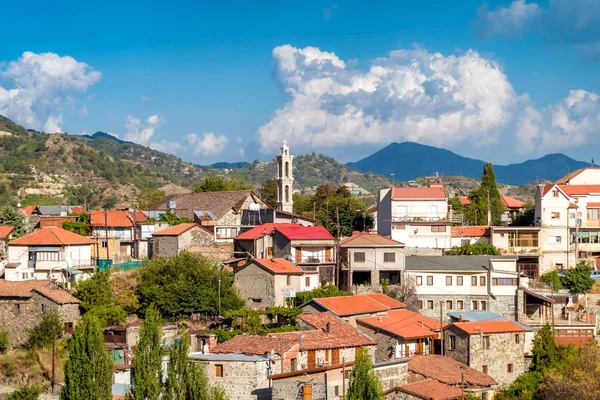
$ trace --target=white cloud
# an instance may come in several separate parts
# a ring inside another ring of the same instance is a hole
[[[59,116],[50,115],[47,120],[43,127],[43,131],[46,133],[62,133],[62,129],[61,126],[63,118],[62,114],[57,115]]]
[[[536,23],[541,15],[540,7],[535,3],[526,4],[525,0],[516,0],[510,6],[492,11],[488,10],[487,4],[482,5],[478,11],[476,19],[474,21],[475,27],[481,37],[489,37],[495,35],[500,35],[515,38],[522,36],[526,30],[531,30]]]
[[[238,153],[241,158],[242,156],[242,159],[245,159],[245,152],[244,148],[240,148],[239,150],[238,148]]]
[[[147,118],[143,124],[139,118],[138,119],[128,114],[125,125],[126,129],[125,140],[144,145],[148,145],[155,133],[157,127],[159,127],[162,123],[161,118],[157,115],[153,115]]]
[[[188,143],[195,146],[194,154],[201,154],[206,156],[215,155],[221,153],[225,148],[228,143],[227,137],[223,135],[217,135],[211,132],[206,132],[208,133],[203,133],[202,138],[195,134],[189,134],[186,138]]]
[[[0,113],[28,127],[36,129],[42,128],[42,121],[49,119],[48,115],[52,109],[59,107],[62,102],[68,105],[72,102],[72,96],[86,91],[101,79],[101,73],[92,69],[87,63],[80,62],[69,56],[62,56],[52,53],[40,53],[24,52],[19,59],[5,64],[4,68],[0,68]]]
[[[146,96],[142,96],[144,95],[140,96],[140,101],[145,102],[150,101],[150,97]]]
[[[178,143],[174,142],[169,142],[165,140],[163,140],[159,142],[150,142],[149,147],[155,150],[159,151],[173,154],[177,149],[178,151],[181,147],[182,146]]]

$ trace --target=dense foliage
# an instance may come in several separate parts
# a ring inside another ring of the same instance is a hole
[[[274,179],[269,179],[264,182],[261,186],[259,190],[259,195],[262,200],[272,208],[276,208],[277,204],[277,196],[278,190],[277,181]]]
[[[468,243],[461,246],[455,246],[448,251],[448,255],[500,255],[500,253],[496,247],[491,244],[485,243],[478,243],[472,244]]]
[[[197,192],[208,192],[229,191],[233,191],[244,190],[251,189],[249,185],[242,181],[234,178],[228,179],[212,175],[209,175],[202,181],[195,186],[194,191]]]
[[[112,372],[113,364],[107,351],[105,345],[100,321],[95,316],[86,316],[77,326],[69,343],[69,358],[64,367],[65,383],[60,395],[60,400],[112,400]]]
[[[541,276],[541,281],[546,284],[548,285],[555,291],[561,290],[563,286],[562,284],[562,280],[557,270],[553,270],[553,271],[546,273]]]
[[[382,386],[372,367],[372,360],[364,347],[358,351],[354,365],[350,374],[348,390],[346,399],[351,400],[381,400],[385,399]]]
[[[0,354],[3,354],[7,352],[10,346],[9,338],[8,333],[7,331],[0,331]]]
[[[54,340],[58,340],[62,335],[64,331],[64,324],[60,315],[57,310],[51,310],[44,313],[40,322],[37,326],[28,331],[29,337],[28,342],[28,346],[32,348],[42,348],[50,346]]]
[[[165,222],[172,226],[175,226],[184,223],[188,223],[193,222],[193,220],[187,217],[181,217],[177,216],[174,212],[170,211],[168,211],[162,216],[161,221]]]
[[[24,386],[8,395],[7,400],[37,400],[42,391],[40,387],[34,386]]]
[[[20,214],[17,208],[9,206],[5,206],[0,212],[0,221],[2,225],[9,226],[14,226],[15,230],[12,233],[15,238],[19,237],[23,235],[27,232],[27,228],[23,214]]]
[[[77,290],[74,294],[81,301],[80,306],[84,312],[94,315],[100,319],[105,326],[111,322],[125,322],[126,313],[117,303],[117,299],[113,292],[113,286],[110,280],[108,271],[100,271],[91,276],[90,278],[78,283]]]
[[[295,300],[296,305],[300,305],[314,298],[336,297],[339,296],[351,296],[353,293],[340,290],[335,285],[331,283],[323,282],[320,287],[315,288],[309,291],[305,291],[297,292]]]
[[[87,213],[82,213],[80,214],[72,214],[78,219],[74,222],[68,221],[63,222],[62,227],[64,229],[75,233],[84,236],[88,236],[91,232],[90,222],[91,216]]]
[[[146,311],[145,318],[140,328],[139,337],[136,347],[136,352],[133,364],[134,373],[132,379],[132,385],[131,394],[132,399],[157,400],[160,398],[162,387],[161,379],[162,375],[161,367],[162,361],[162,356],[161,339],[162,331],[161,316],[159,312],[154,306],[150,306]]]
[[[142,310],[146,309],[150,304],[154,303],[163,316],[171,320],[176,320],[186,318],[192,313],[205,313],[217,315],[219,310],[219,301],[217,287],[221,281],[221,312],[239,308],[244,304],[233,288],[233,274],[223,268],[217,263],[199,254],[194,254],[187,252],[182,252],[170,259],[154,258],[147,263],[141,270],[141,274],[138,286],[138,293]]]
[[[585,293],[589,291],[594,285],[594,280],[590,277],[593,270],[587,262],[582,260],[573,268],[565,270],[563,285],[572,292],[577,293]]]

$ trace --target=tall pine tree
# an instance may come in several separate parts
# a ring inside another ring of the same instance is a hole
[[[361,348],[357,354],[355,363],[350,374],[349,388],[347,396],[347,400],[383,400],[385,397],[383,393],[383,389],[381,383],[372,368],[372,360],[365,348]]]
[[[471,225],[488,225],[488,200],[489,202],[489,208],[491,212],[491,221],[492,225],[501,225],[501,216],[504,212],[504,208],[501,199],[496,183],[495,175],[492,163],[485,163],[484,166],[480,186],[472,191],[469,197],[471,202],[466,211],[467,218]]]
[[[162,389],[162,360],[161,337],[162,332],[161,323],[161,315],[152,304],[146,311],[144,320],[140,328],[140,333],[133,365],[133,370],[132,385],[130,397],[136,400],[159,400]]]
[[[77,326],[69,344],[69,358],[64,366],[65,384],[60,395],[60,400],[88,400],[92,399],[103,400],[112,400],[112,372],[113,364],[106,349],[102,332],[101,323],[96,317],[91,316],[83,319]]]

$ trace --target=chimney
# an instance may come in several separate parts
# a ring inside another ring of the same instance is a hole
[[[378,321],[381,322],[382,322],[382,317],[380,314],[378,317]]]
[[[211,353],[213,349],[218,345],[216,337],[214,334],[210,334],[209,333],[208,338],[206,341],[206,345],[208,348],[208,353]]]
[[[329,322],[328,321],[325,327],[325,332],[329,334],[330,332],[331,334],[331,323]]]

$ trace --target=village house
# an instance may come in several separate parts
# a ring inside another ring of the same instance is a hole
[[[498,313],[510,319],[516,319],[517,299],[517,289],[520,283],[526,287],[527,282],[526,278],[521,278],[516,270],[516,257],[512,256],[406,256],[406,270],[408,278],[415,286],[420,312],[432,318],[440,318],[440,312],[488,310]]]
[[[58,311],[64,324],[66,333],[70,334],[80,318],[79,305],[80,301],[64,290],[59,287],[51,280],[30,280],[17,282],[4,280],[0,280],[0,325],[2,330],[8,332],[10,347],[17,347],[27,342],[28,338],[28,331],[39,324],[44,313],[54,310]]]
[[[145,223],[148,218],[145,213],[140,211],[126,210],[93,210],[90,216],[90,224],[92,232],[92,237],[98,244],[98,248],[106,249],[109,245],[108,241],[112,241],[114,245],[119,244],[114,253],[109,252],[107,259],[111,260],[115,263],[127,262],[132,260],[138,258],[137,252],[138,244],[141,239],[140,225]],[[101,252],[97,251],[99,257]]]
[[[16,227],[12,226],[0,226],[0,269],[1,267],[0,274],[4,273],[3,272],[4,265],[3,261],[7,259],[7,242],[13,238],[13,233]]]
[[[352,326],[356,326],[356,319],[363,317],[374,317],[384,315],[391,310],[402,309],[407,308],[405,304],[383,294],[378,293],[362,294],[350,296],[344,296],[324,298],[314,298],[298,307],[303,310],[303,313],[314,313],[329,312],[345,321],[349,322]]]
[[[282,258],[274,258],[270,259],[262,258],[257,259],[249,259],[245,265],[234,269],[234,286],[237,290],[241,298],[245,300],[248,307],[259,309],[286,305],[286,299],[295,297],[297,291],[301,291],[304,277],[304,272],[300,269],[288,261]]]
[[[46,227],[32,232],[9,242],[8,247],[8,263],[5,267],[5,280],[18,281],[34,279],[57,279],[62,282],[72,282],[84,278],[95,271],[91,261],[91,247],[94,242],[88,238],[57,227]]]
[[[452,247],[459,247],[468,244],[472,244],[483,243],[490,244],[490,226],[451,226],[451,243]]]
[[[521,274],[530,278],[537,279],[540,275],[540,258],[542,253],[540,239],[540,227],[532,226],[521,227],[519,226],[493,226],[491,229],[491,242],[498,250],[502,255],[512,255],[517,257],[517,271]]]
[[[342,288],[350,288],[357,292],[361,285],[378,291],[384,279],[391,285],[399,285],[403,274],[405,257],[404,252],[404,244],[381,235],[361,232],[343,240],[339,243],[340,251],[340,261],[341,267],[339,281]]]
[[[526,203],[517,199],[516,199],[504,194],[500,194],[500,199],[504,209],[504,214],[503,221],[510,223],[516,218],[518,212],[522,210]],[[459,201],[465,206],[467,207],[472,203],[468,197],[459,197]]]
[[[388,310],[384,315],[356,319],[358,329],[374,339],[378,342],[374,360],[378,362],[424,354],[434,354],[434,341],[440,338],[440,321],[405,309]]]
[[[180,252],[184,250],[194,253],[199,253],[214,260],[220,261],[230,259],[232,255],[231,246],[227,243],[216,243],[214,237],[211,232],[195,223],[184,223],[157,231],[152,234],[152,246],[151,257],[164,257],[169,258],[174,257]]]
[[[377,220],[378,233],[405,244],[408,252],[418,249],[442,250],[451,248],[451,238],[450,233],[451,223],[449,214],[448,198],[446,192],[441,184],[431,184],[428,188],[415,187],[397,187],[380,190],[377,205]]]
[[[520,325],[508,320],[494,320],[488,321],[455,322],[445,328],[444,333],[444,351],[445,355],[484,373],[489,375],[495,380],[502,384],[511,384],[517,377],[526,372],[525,363],[525,336],[526,330]]]

